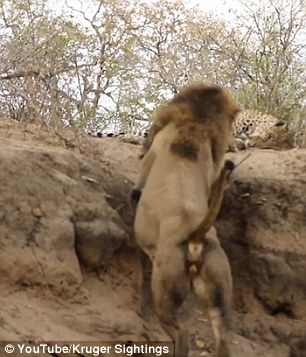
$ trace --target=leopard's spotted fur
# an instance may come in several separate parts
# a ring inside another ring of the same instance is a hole
[[[265,149],[287,149],[292,147],[292,135],[286,122],[268,114],[255,110],[245,110],[239,113],[234,123],[234,135],[236,143],[238,149],[244,149],[250,147],[255,147]]]

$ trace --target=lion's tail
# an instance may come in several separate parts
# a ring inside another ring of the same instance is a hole
[[[190,263],[197,265],[197,264],[201,258],[201,254],[203,249],[203,245],[205,240],[206,234],[214,223],[220,211],[223,200],[225,188],[228,178],[231,173],[235,168],[235,164],[230,160],[226,160],[218,178],[214,184],[212,190],[212,195],[210,199],[209,210],[206,216],[200,224],[190,235],[188,239],[188,259]]]

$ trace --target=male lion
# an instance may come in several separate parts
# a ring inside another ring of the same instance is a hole
[[[175,342],[175,357],[188,357],[188,331],[178,319],[176,312],[186,298],[190,285],[190,278],[197,294],[202,297],[207,306],[216,340],[219,357],[230,356],[226,339],[226,333],[229,326],[232,289],[232,281],[229,264],[226,255],[221,247],[214,228],[207,231],[211,226],[220,205],[220,200],[226,176],[223,172],[232,171],[227,167],[222,171],[224,156],[232,137],[232,124],[239,111],[238,107],[225,90],[217,86],[210,86],[202,84],[193,84],[183,89],[169,102],[158,111],[156,119],[151,128],[147,140],[146,151],[142,159],[140,176],[134,188],[132,196],[139,198],[134,225],[136,241],[153,263],[152,280],[151,284],[156,312],[163,328]],[[213,201],[210,208],[210,199]]]

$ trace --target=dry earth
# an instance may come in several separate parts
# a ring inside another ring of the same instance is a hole
[[[25,127],[1,118],[0,123],[0,316],[0,341],[145,341],[148,336],[152,340],[168,340],[154,317],[145,322],[138,313],[137,275],[139,271],[132,233],[133,214],[128,203],[128,194],[137,175],[139,147],[110,138],[77,137],[74,132],[68,131],[57,134],[45,132],[33,125]],[[231,187],[227,193],[217,224],[221,241],[230,259],[234,278],[234,306],[235,310],[234,327],[231,337],[231,348],[235,357],[306,357],[306,150],[301,149],[281,152],[269,150],[250,150],[251,155],[234,173]],[[213,356],[214,345],[211,331],[201,306],[191,294],[183,310],[189,321],[191,356]],[[245,152],[227,154],[237,162],[245,156]],[[6,355],[1,347],[0,356]]]

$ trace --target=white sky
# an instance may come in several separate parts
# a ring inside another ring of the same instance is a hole
[[[238,0],[185,0],[186,4],[198,5],[205,11],[212,11],[216,12],[221,15],[227,17],[229,16],[229,9],[234,8],[232,9],[237,8],[238,4]]]
[[[230,9],[236,9],[239,5],[239,0],[185,0],[186,5],[198,5],[203,10],[209,12],[211,11],[216,13],[220,17],[226,18],[226,19],[230,20],[232,16]],[[65,0],[50,0],[51,5],[55,10],[60,12],[63,11],[61,7],[65,4]],[[78,0],[66,0],[67,4],[75,8],[80,8],[81,2],[86,9],[86,1]],[[90,4],[90,0],[88,1]]]

